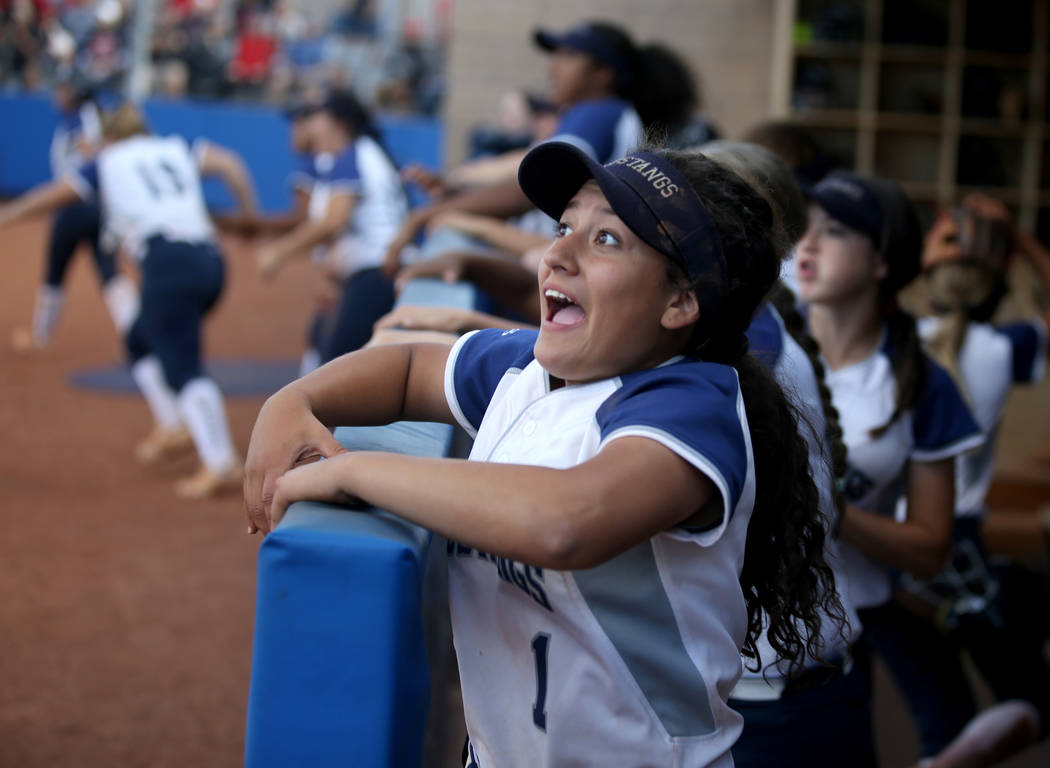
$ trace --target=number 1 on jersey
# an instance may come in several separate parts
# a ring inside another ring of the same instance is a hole
[[[533,723],[540,729],[546,732],[546,721],[545,702],[547,691],[547,677],[550,634],[541,632],[536,634],[532,640],[531,645],[535,657],[537,685],[536,698],[533,708]]]

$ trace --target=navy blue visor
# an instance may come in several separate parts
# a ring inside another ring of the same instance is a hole
[[[518,175],[519,183],[528,198],[541,210],[557,220],[573,197],[589,179],[595,180],[613,211],[635,235],[677,264],[697,286],[698,298],[706,311],[713,312],[720,303],[728,282],[728,272],[717,229],[688,180],[664,158],[650,152],[635,152],[603,166],[572,144],[550,140],[535,147],[523,158]]]

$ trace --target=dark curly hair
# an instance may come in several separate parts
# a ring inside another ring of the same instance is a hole
[[[809,469],[807,445],[797,429],[801,418],[765,367],[747,353],[745,330],[779,276],[780,258],[775,246],[773,215],[769,204],[735,173],[699,153],[655,150],[688,178],[719,233],[728,268],[728,283],[721,306],[713,317],[702,317],[694,329],[690,352],[701,359],[732,365],[737,371],[750,432],[756,475],[756,497],[746,539],[745,557],[740,579],[747,605],[748,628],[742,654],[762,666],[756,642],[763,632],[763,611],[768,617],[767,639],[777,656],[796,668],[807,654],[821,659],[821,616],[825,613],[844,623],[844,614],[834,586],[834,575],[824,556],[826,527],[819,508],[819,497]]]

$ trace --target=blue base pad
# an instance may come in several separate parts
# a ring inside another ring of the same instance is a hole
[[[210,360],[206,365],[207,374],[215,381],[225,396],[265,396],[271,394],[298,377],[299,361],[229,360]],[[79,388],[120,393],[139,393],[127,365],[117,364],[74,372],[70,377],[71,384]]]

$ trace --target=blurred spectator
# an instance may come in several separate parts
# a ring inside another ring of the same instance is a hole
[[[30,89],[36,88],[40,80],[39,59],[45,45],[45,37],[40,24],[37,9],[32,0],[13,0],[9,8],[5,9],[0,17],[0,80],[7,84],[15,85]]]
[[[102,0],[95,9],[95,25],[84,45],[82,68],[84,74],[94,87],[115,90],[119,88],[128,60],[125,35],[126,30],[124,9],[119,0]]]
[[[243,90],[256,94],[260,93],[266,79],[270,73],[272,61],[277,49],[277,41],[273,33],[272,17],[261,11],[244,13],[239,20],[239,27],[229,68],[231,79]]]
[[[375,4],[374,0],[346,0],[333,17],[330,26],[331,31],[337,34],[349,37],[356,37],[375,38],[378,30]]]
[[[487,155],[497,155],[511,150],[524,148],[551,135],[557,124],[557,109],[552,103],[543,97],[520,90],[512,90],[503,94],[500,101],[495,125],[480,125],[470,133],[470,157],[474,158]]]

